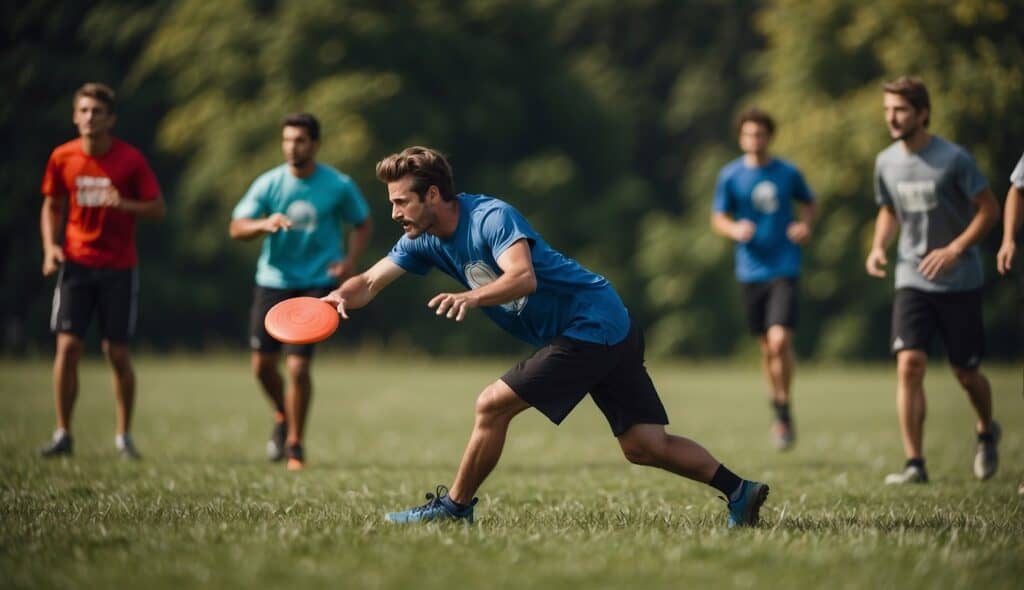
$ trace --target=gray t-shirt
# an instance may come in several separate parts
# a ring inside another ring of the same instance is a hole
[[[1019,188],[1024,188],[1024,153],[1021,157],[1010,176],[1010,182],[1015,186]]]
[[[960,146],[933,135],[928,145],[916,153],[908,152],[899,141],[879,153],[876,159],[874,180],[877,203],[894,209],[900,225],[895,285],[897,289],[907,287],[933,292],[965,291],[980,288],[984,280],[979,248],[975,245],[966,250],[956,263],[932,280],[926,279],[917,269],[922,259],[932,250],[946,246],[966,229],[975,215],[974,198],[989,185],[971,156]]]

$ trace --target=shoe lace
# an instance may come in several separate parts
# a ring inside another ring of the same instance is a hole
[[[439,484],[436,488],[434,493],[428,493],[425,495],[427,502],[423,505],[412,509],[413,512],[417,513],[429,511],[438,506],[445,508],[440,499],[448,494],[448,487]]]

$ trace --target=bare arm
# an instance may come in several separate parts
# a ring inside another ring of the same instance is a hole
[[[1020,187],[1011,185],[1006,198],[1004,217],[1002,242],[997,255],[997,269],[1000,274],[1006,274],[1012,266],[1016,248],[1015,235],[1024,220],[1024,207],[1021,202],[1024,196]]]
[[[381,259],[365,272],[347,279],[341,286],[321,299],[336,306],[340,315],[347,319],[348,317],[346,310],[364,307],[381,291],[388,285],[405,273],[404,269],[385,257]]]
[[[818,210],[815,202],[812,201],[808,202],[799,202],[799,220],[791,222],[787,228],[787,236],[792,242],[802,245],[807,243],[811,237],[813,224],[817,217]]]
[[[942,248],[937,248],[928,253],[920,263],[918,269],[930,281],[956,263],[956,260],[966,249],[980,241],[997,222],[1000,215],[998,203],[990,189],[986,188],[973,199],[977,209],[972,220],[966,229],[946,246]]]
[[[233,219],[229,225],[229,234],[231,238],[239,240],[249,240],[270,233],[275,233],[282,229],[288,230],[291,226],[291,221],[283,214],[279,213],[275,213],[265,218],[245,218]]]
[[[756,230],[756,225],[748,220],[742,220],[736,221],[729,214],[718,212],[712,214],[711,226],[714,232],[720,235],[740,243],[745,243],[751,240]]]
[[[458,293],[442,293],[437,295],[428,302],[428,306],[436,309],[437,315],[445,315],[447,318],[462,322],[468,309],[484,306],[494,306],[510,302],[534,292],[537,287],[529,242],[525,238],[519,240],[503,252],[496,261],[504,273],[491,283],[470,290]]]
[[[158,195],[155,199],[147,200],[126,199],[122,197],[117,189],[111,186],[107,191],[100,203],[100,206],[114,208],[131,214],[143,219],[158,220],[165,216],[166,210],[166,205],[162,195]]]
[[[872,276],[881,278],[887,276],[884,268],[887,263],[885,252],[898,232],[899,222],[892,209],[886,206],[881,206],[877,215],[871,249],[865,263],[867,273]]]
[[[349,236],[347,254],[344,259],[331,264],[328,268],[328,274],[340,280],[346,279],[354,274],[358,267],[358,260],[364,252],[371,238],[373,227],[371,218],[367,217],[362,223],[354,227]]]
[[[65,201],[51,196],[45,196],[41,210],[40,219],[40,225],[43,253],[43,261],[42,272],[44,276],[49,276],[58,270],[59,264],[65,260],[62,248],[57,242],[58,229],[63,218],[65,205]]]

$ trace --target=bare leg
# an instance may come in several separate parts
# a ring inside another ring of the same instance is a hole
[[[993,414],[993,407],[990,382],[977,368],[969,369],[957,367],[953,367],[954,374],[961,385],[967,393],[970,401],[975,410],[978,417],[975,430],[979,433],[987,433],[991,425]]]
[[[454,481],[449,491],[449,497],[456,502],[463,504],[469,504],[477,490],[496,465],[501,455],[509,424],[513,417],[530,407],[525,401],[518,397],[512,389],[499,379],[487,387],[478,397],[476,405],[474,426]]]
[[[702,483],[710,483],[720,464],[707,450],[697,443],[689,439],[667,433],[662,425],[648,424],[639,424],[633,426],[617,439],[627,460],[635,464],[656,467]]]
[[[926,412],[926,404],[923,384],[928,354],[919,350],[901,350],[897,355],[898,388],[897,393],[898,412],[905,454],[908,459],[919,459],[923,457],[923,428]]]
[[[122,435],[130,432],[130,426],[134,407],[136,391],[136,380],[130,357],[129,344],[122,342],[111,342],[103,339],[103,349],[113,370],[113,382],[117,405],[117,421],[116,434]]]
[[[792,346],[792,331],[788,328],[781,325],[772,325],[762,340],[762,350],[764,358],[764,364],[772,392],[773,402],[780,404],[789,403],[790,397],[791,383],[795,364]]]
[[[57,427],[66,431],[70,432],[72,413],[78,394],[78,366],[82,351],[82,340],[70,333],[58,333],[55,358],[53,369],[54,393]]]
[[[304,428],[312,393],[312,383],[310,373],[311,359],[296,355],[287,355],[286,364],[290,379],[285,402],[288,427],[287,444],[301,444],[304,436]]]
[[[281,375],[277,368],[279,356],[277,353],[266,353],[253,351],[251,358],[252,370],[267,397],[270,401],[276,412],[283,416],[285,412],[284,397],[284,383]]]

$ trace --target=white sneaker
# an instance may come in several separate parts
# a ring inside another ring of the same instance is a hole
[[[1001,437],[1001,427],[998,422],[992,420],[990,430],[993,439],[991,443],[978,441],[974,464],[974,473],[979,480],[984,480],[988,479],[994,475],[998,467],[998,444]]]
[[[928,483],[928,477],[924,468],[908,465],[902,472],[894,473],[887,475],[884,480],[886,485],[921,484]]]

